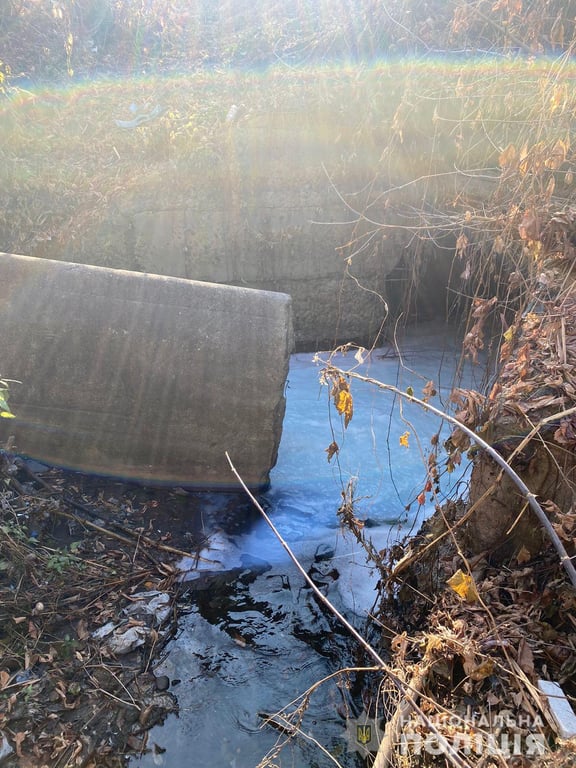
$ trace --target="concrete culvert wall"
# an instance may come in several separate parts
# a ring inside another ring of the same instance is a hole
[[[324,116],[310,116],[300,113],[254,115],[232,126],[222,126],[210,149],[203,154],[196,151],[189,162],[164,160],[146,168],[137,183],[111,199],[105,210],[101,210],[63,248],[45,244],[36,255],[113,267],[287,293],[293,300],[295,346],[298,351],[315,351],[351,341],[368,345],[377,341],[395,285],[386,279],[403,258],[414,251],[414,233],[399,226],[407,221],[385,208],[385,202],[402,203],[399,195],[382,198],[382,204],[372,204],[379,192],[369,183],[374,173],[375,149],[349,159],[340,157],[334,134],[338,128]],[[370,204],[369,215],[387,226],[380,227],[362,219],[360,213]],[[423,258],[437,250],[432,243],[419,243]]]
[[[247,485],[263,487],[276,460],[284,412],[284,389],[292,343],[291,304],[287,295],[0,253],[2,280],[0,284],[0,357],[5,370],[22,383],[10,385],[10,405],[17,418],[0,420],[0,438],[4,443],[12,434],[17,450],[56,465],[154,483],[215,487],[237,485],[225,456],[227,450]]]

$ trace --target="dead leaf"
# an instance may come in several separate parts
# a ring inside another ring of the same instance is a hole
[[[1,669],[0,674],[0,690],[3,690],[9,683],[11,679],[11,675],[6,671]]]
[[[518,227],[520,238],[524,240],[540,240],[540,228],[538,215],[534,209],[528,209],[525,213]]]
[[[499,164],[502,169],[505,169],[516,165],[517,156],[517,152],[516,148],[514,144],[509,144],[501,153],[499,157]]]
[[[462,232],[457,239],[456,246],[456,256],[461,259],[465,253],[467,247],[469,243],[467,236]]]
[[[350,392],[349,385],[345,378],[339,376],[333,384],[331,392],[335,407],[340,414],[344,416],[344,425],[346,429],[349,424],[353,415],[353,400]]]
[[[520,640],[517,653],[517,662],[521,669],[529,676],[534,676],[535,672],[534,665],[534,658],[532,650],[523,636]]]
[[[32,638],[36,640],[38,639],[39,635],[39,630],[37,626],[30,620],[28,623],[28,635]]]
[[[553,148],[545,163],[546,167],[553,170],[559,169],[566,159],[569,146],[569,140],[565,141],[561,139],[558,139]]]
[[[560,425],[555,431],[554,436],[555,441],[562,445],[569,447],[576,447],[576,417],[572,416],[561,420]]]
[[[531,555],[528,549],[523,545],[519,551],[516,556],[516,560],[518,564],[522,564],[531,561]]]
[[[90,634],[87,628],[87,621],[84,617],[78,621],[76,628],[77,635],[79,640],[83,641],[87,640]]]
[[[437,391],[432,380],[429,380],[422,390],[423,398],[424,402],[428,402],[430,398],[436,396]]]
[[[405,630],[399,635],[395,635],[392,639],[391,643],[391,647],[392,651],[400,657],[400,661],[404,661],[408,647],[408,636]]]
[[[353,412],[353,402],[352,397],[349,391],[342,389],[339,393],[337,402],[336,403],[336,408],[339,413],[344,416],[344,422],[345,428],[348,426],[352,418]]]
[[[470,575],[463,573],[459,568],[447,582],[448,586],[460,596],[460,597],[468,602],[476,602],[480,599],[473,579]]]
[[[464,431],[459,428],[455,428],[452,432],[450,436],[450,442],[455,449],[461,451],[466,451],[470,446],[470,438]],[[464,421],[464,418],[459,420]]]
[[[400,444],[402,447],[409,448],[409,439],[410,433],[411,432],[407,431],[401,435],[399,439]]]
[[[23,757],[22,752],[22,744],[29,733],[28,730],[24,732],[18,732],[13,735],[14,742],[16,750],[17,757]]]
[[[328,447],[325,451],[327,454],[327,459],[329,463],[334,456],[334,455],[338,454],[339,450],[339,446],[338,445],[334,440]]]
[[[474,681],[480,681],[493,674],[495,663],[490,657],[470,671],[469,676]]]

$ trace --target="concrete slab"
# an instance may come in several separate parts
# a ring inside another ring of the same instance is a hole
[[[136,479],[148,483],[165,483],[201,487],[235,486],[235,480],[224,454],[227,450],[246,483],[254,487],[265,486],[277,455],[284,411],[284,390],[292,344],[291,297],[277,293],[0,253],[0,374],[22,383],[10,385],[10,405],[17,418],[0,421],[0,441],[14,435],[17,450],[45,462],[89,472]]]

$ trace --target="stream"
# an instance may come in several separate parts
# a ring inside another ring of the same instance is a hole
[[[171,691],[178,699],[180,712],[149,732],[148,753],[130,762],[132,768],[253,768],[267,763],[294,768],[363,765],[353,734],[362,709],[353,701],[355,675],[340,676],[322,684],[310,697],[297,736],[277,755],[274,747],[288,738],[280,727],[263,726],[264,718],[285,708],[292,711],[308,688],[343,666],[357,665],[353,645],[343,628],[323,610],[267,524],[246,500],[215,493],[203,495],[202,522],[209,544],[197,569],[192,561],[180,563],[186,582],[178,633],[154,672],[169,677]],[[376,631],[368,616],[376,598],[377,575],[368,567],[363,550],[341,528],[336,514],[350,480],[355,485],[355,513],[379,550],[415,530],[433,507],[428,498],[424,507],[415,502],[425,482],[425,461],[432,435],[441,427],[439,420],[409,404],[399,404],[392,394],[355,380],[351,385],[355,413],[346,431],[329,398],[329,389],[318,382],[321,367],[311,354],[295,354],[291,360],[287,390],[287,407],[278,462],[271,475],[271,488],[260,500],[286,542],[321,589],[360,631]],[[360,365],[352,353],[335,357],[334,363],[404,389],[411,386],[418,397],[426,383],[432,379],[438,392],[432,403],[445,408],[458,368],[460,348],[451,329],[430,323],[404,334],[400,358],[387,349],[376,350]],[[443,477],[443,494],[465,492],[466,467]],[[460,386],[481,387],[482,370],[468,368],[459,372]],[[335,439],[340,453],[328,463],[326,449]]]

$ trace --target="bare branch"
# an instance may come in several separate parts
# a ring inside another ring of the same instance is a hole
[[[356,379],[373,385],[380,389],[387,390],[400,397],[419,406],[458,427],[480,447],[486,451],[519,488],[548,535],[573,586],[576,587],[576,569],[562,542],[545,512],[537,500],[534,494],[510,465],[490,444],[485,441],[475,432],[463,424],[454,417],[424,401],[394,386],[352,371],[344,371],[335,367],[328,362],[322,360],[328,371],[332,373]],[[571,409],[546,418],[540,424],[555,420],[573,411]]]
[[[418,697],[419,691],[411,688],[386,664],[377,652],[367,641],[348,621],[319,589],[301,564],[254,495],[246,485],[236,469],[227,451],[226,457],[234,474],[242,487],[277,538],[297,569],[316,596],[337,619],[372,658],[402,695],[407,706],[415,712],[428,729],[437,739],[442,752],[455,768],[470,768],[470,764],[463,759],[417,704],[414,695]]]

